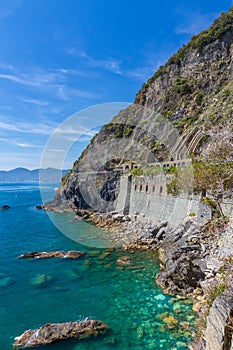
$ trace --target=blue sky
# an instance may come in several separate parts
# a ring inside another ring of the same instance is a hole
[[[0,35],[1,39],[0,62],[0,169],[11,169],[21,166],[31,169],[40,167],[41,154],[53,130],[71,115],[85,108],[98,104],[112,102],[133,102],[136,93],[144,82],[180,47],[189,40],[191,36],[208,27],[221,11],[227,11],[233,5],[231,0],[214,0],[210,2],[197,0],[158,1],[154,0],[141,1],[121,0],[115,1],[103,0],[0,0]],[[94,133],[85,131],[97,127],[101,122],[93,115],[87,120],[80,120],[80,128],[87,137],[82,137],[71,157],[67,161],[64,167],[70,167]]]

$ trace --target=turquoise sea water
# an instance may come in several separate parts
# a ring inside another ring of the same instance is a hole
[[[191,338],[192,329],[195,317],[191,309],[191,305],[163,294],[161,290],[155,283],[155,275],[159,269],[159,261],[153,252],[123,252],[118,249],[112,250],[103,249],[85,246],[73,241],[65,236],[51,223],[46,212],[34,209],[36,205],[41,203],[39,187],[37,184],[6,184],[0,186],[0,206],[7,204],[12,208],[0,212],[0,350],[12,349],[13,338],[28,329],[35,329],[45,323],[74,321],[89,318],[99,319],[107,323],[111,329],[106,335],[84,341],[67,341],[43,347],[44,350],[84,350],[94,349],[98,350],[117,349],[121,350],[172,349],[188,349],[188,342]],[[20,254],[31,251],[51,251],[54,250],[81,250],[86,252],[86,256],[77,260],[60,259],[32,260],[16,259]],[[55,214],[62,223],[70,226],[73,237],[86,235],[92,237],[101,235],[101,230],[83,222],[69,223],[70,216],[63,214]],[[124,268],[117,264],[117,259],[125,255],[130,255],[132,262],[132,266]],[[174,317],[178,322],[176,329],[169,329],[169,324],[165,317]],[[55,186],[47,186],[48,197],[52,198]]]

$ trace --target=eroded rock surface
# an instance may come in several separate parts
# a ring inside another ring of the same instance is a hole
[[[79,322],[55,323],[49,323],[44,325],[36,330],[28,330],[24,332],[21,336],[15,338],[14,349],[27,348],[36,346],[49,344],[55,342],[69,339],[73,338],[80,339],[87,338],[91,336],[94,336],[105,333],[109,328],[107,324],[97,320],[87,320]]]
[[[206,266],[205,261],[203,258],[205,251],[205,242],[203,237],[201,236],[200,229],[192,220],[187,219],[174,230],[169,232],[164,240],[160,243],[160,258],[162,261],[161,271],[157,276],[157,281],[161,287],[170,293],[191,292],[199,286],[200,281],[204,279]]]
[[[206,340],[206,345],[205,350],[233,350],[232,333],[232,320],[231,320],[233,309],[233,288],[223,293],[218,297],[215,300],[210,310],[209,316],[207,317]]]

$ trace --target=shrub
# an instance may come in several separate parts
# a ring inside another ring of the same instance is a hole
[[[140,168],[134,168],[130,170],[130,173],[134,176],[132,177],[140,176],[144,175],[144,173],[142,169]]]
[[[165,65],[159,67],[159,68],[155,73],[153,77],[149,79],[147,83],[143,86],[142,90],[146,90],[153,81],[157,78],[167,73],[167,68],[171,65],[180,65],[182,61],[188,54],[191,49],[196,49],[199,53],[207,45],[221,38],[227,31],[233,27],[233,6],[228,13],[222,13],[218,19],[216,19],[210,28],[204,31],[199,34],[193,36],[188,44],[183,46],[182,48],[169,59]]]
[[[171,182],[166,184],[167,193],[175,196],[179,195],[181,191],[179,184],[179,182],[177,178],[175,177]]]
[[[227,286],[227,285],[224,281],[224,283],[217,285],[216,285],[211,289],[208,300],[207,301],[208,306],[210,309],[215,299],[222,294],[225,290]]]
[[[227,97],[231,95],[231,91],[227,89],[223,91],[223,95]]]

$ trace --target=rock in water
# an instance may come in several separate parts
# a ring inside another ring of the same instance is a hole
[[[0,277],[0,287],[5,287],[9,285],[10,283],[11,277]]]
[[[40,210],[45,209],[45,207],[42,203],[42,205],[38,205],[37,204],[36,209]]]
[[[63,258],[76,259],[84,255],[85,254],[84,252],[76,251],[69,251],[65,252],[61,251],[55,251],[51,252],[31,252],[20,255],[19,258],[42,258],[40,259],[47,258]]]
[[[80,339],[87,338],[91,336],[94,336],[105,333],[109,328],[107,324],[97,320],[86,320],[78,322],[56,323],[49,323],[44,325],[36,330],[28,330],[24,332],[21,336],[15,338],[14,349],[18,349],[43,345],[49,344],[55,342],[69,339],[73,338]]]
[[[34,286],[40,287],[45,285],[52,280],[52,277],[50,275],[46,274],[38,274],[30,280],[30,284]]]
[[[5,210],[10,209],[10,206],[8,205],[3,205],[0,209],[1,210]]]

